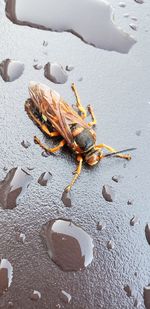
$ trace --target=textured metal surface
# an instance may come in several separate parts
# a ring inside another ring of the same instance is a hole
[[[1,42],[0,57],[1,61],[8,58],[20,61],[25,64],[25,71],[19,79],[11,83],[7,83],[0,79],[0,150],[1,156],[0,163],[1,179],[5,178],[6,172],[2,168],[7,167],[9,171],[12,167],[35,168],[30,173],[34,178],[29,188],[21,198],[19,205],[14,210],[6,210],[0,209],[0,258],[6,258],[11,262],[14,272],[13,281],[8,291],[0,299],[0,309],[9,308],[8,302],[13,302],[14,309],[54,309],[60,303],[61,308],[84,309],[132,309],[136,296],[141,303],[140,308],[144,308],[143,297],[143,287],[150,283],[150,270],[149,263],[150,249],[145,236],[145,226],[150,220],[149,202],[150,198],[150,161],[149,156],[150,136],[150,105],[149,78],[150,68],[149,53],[150,39],[149,30],[150,18],[148,14],[150,7],[148,1],[141,5],[133,1],[126,0],[126,8],[119,7],[117,1],[111,1],[116,8],[116,20],[126,30],[133,32],[129,27],[130,20],[122,16],[126,12],[138,17],[139,30],[134,33],[138,40],[136,44],[127,55],[99,50],[85,44],[77,38],[68,33],[54,33],[12,24],[4,15],[4,2],[0,1],[0,38]],[[84,167],[81,176],[73,188],[72,192],[72,208],[66,208],[61,201],[62,192],[71,179],[75,164],[74,158],[66,148],[57,154],[44,158],[39,147],[32,142],[35,134],[51,146],[56,144],[55,140],[48,141],[28,117],[24,110],[24,102],[28,96],[28,84],[30,80],[40,81],[57,90],[71,104],[75,101],[70,87],[72,81],[76,82],[82,101],[84,105],[91,103],[94,108],[98,123],[96,129],[98,143],[103,142],[118,149],[129,147],[137,147],[137,151],[132,154],[133,159],[129,162],[125,162],[121,159],[109,158],[94,168]],[[63,272],[50,260],[43,242],[39,234],[43,224],[52,219],[61,218],[71,219],[83,228],[94,239],[94,258],[91,264],[83,272]],[[37,71],[33,67],[33,58],[38,59],[43,66],[49,61],[56,61],[65,66],[72,65],[76,68],[69,74],[69,79],[65,85],[55,85],[46,80],[42,70]],[[105,201],[102,196],[102,187],[106,184],[112,185],[115,192],[115,201],[111,203]],[[38,184],[38,179],[43,172],[51,172],[53,176],[47,187],[43,187]],[[35,302],[29,298],[33,289],[41,292],[41,299]],[[72,298],[69,304],[64,303],[61,297],[61,289],[70,294]],[[129,298],[123,289],[128,285],[133,289],[134,295]],[[106,228],[100,231],[96,229],[98,221],[106,221]],[[139,217],[139,223],[131,227],[130,222],[134,215]],[[19,242],[17,237],[18,233],[24,233],[26,238],[24,243]],[[22,140],[28,140],[32,145],[26,150],[21,144]],[[111,180],[114,174],[123,176],[117,184]],[[108,250],[107,243],[111,240],[115,243],[113,250]],[[49,42],[48,47],[43,46],[43,39]],[[126,204],[130,198],[134,200],[132,205]],[[136,130],[141,130],[141,135],[136,135]],[[82,81],[78,82],[79,77],[83,77]]]

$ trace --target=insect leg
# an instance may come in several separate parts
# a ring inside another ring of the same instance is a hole
[[[72,83],[72,87],[71,85],[73,91],[75,95],[77,100],[76,105],[80,112],[82,113],[81,116],[82,119],[86,118],[87,114],[85,109],[84,108],[81,103],[80,97],[79,97],[77,89],[74,83]]]
[[[96,125],[96,119],[93,109],[91,105],[88,105],[88,109],[91,115],[92,120],[93,121],[88,123],[89,126],[93,126]]]
[[[73,185],[79,176],[81,172],[83,159],[79,154],[77,157],[77,159],[78,163],[79,161],[78,166],[74,173],[74,176],[70,184],[70,185],[67,186],[65,190],[68,192],[70,191]]]
[[[41,143],[41,142],[35,135],[34,137],[34,141],[36,144],[40,144],[38,145],[45,150],[47,152],[53,153],[59,150],[65,145],[66,141],[64,139],[58,144],[59,145],[53,148],[49,148]]]
[[[35,116],[31,110],[31,108],[29,104],[25,104],[25,109],[31,119],[37,124],[40,129],[50,137],[54,137],[59,136],[61,135],[57,132],[50,132],[47,126],[45,125],[47,124],[44,124]]]
[[[112,153],[112,152],[116,152],[117,151],[113,148],[105,144],[100,144],[96,146],[95,149],[97,149],[104,148],[108,150]],[[116,154],[116,158],[117,157],[123,158],[129,160],[131,159],[131,156],[127,154]],[[102,157],[103,159],[103,156]]]

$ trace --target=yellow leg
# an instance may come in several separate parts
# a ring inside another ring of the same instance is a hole
[[[65,145],[66,141],[64,140],[61,141],[58,146],[57,146],[53,148],[49,148],[41,143],[41,142],[35,135],[34,137],[34,141],[35,143],[40,145],[41,149],[42,148],[47,152],[53,153],[59,150]]]
[[[77,157],[77,161],[79,162],[78,166],[74,173],[74,176],[70,184],[70,185],[67,186],[65,190],[67,192],[69,192],[71,189],[73,185],[79,176],[81,172],[83,159],[79,154]]]
[[[54,137],[59,136],[61,135],[57,132],[50,132],[47,126],[45,125],[47,124],[43,124],[33,113],[31,109],[31,107],[29,103],[27,102],[25,105],[25,109],[27,112],[30,118],[37,124],[40,129],[50,137]]]
[[[77,100],[76,105],[79,110],[82,114],[81,115],[82,119],[86,118],[87,114],[86,111],[82,105],[81,102],[80,98],[78,94],[77,89],[74,83],[72,83],[72,89],[75,95]]]
[[[97,149],[104,148],[108,150],[112,153],[117,151],[117,150],[105,144],[100,144],[96,146],[95,149]],[[122,158],[129,160],[131,159],[131,156],[127,154],[118,154],[114,156]],[[101,158],[105,157],[105,155],[101,157]]]
[[[88,109],[91,115],[92,120],[93,121],[88,123],[89,126],[93,126],[96,125],[96,120],[93,109],[91,105],[88,105]]]

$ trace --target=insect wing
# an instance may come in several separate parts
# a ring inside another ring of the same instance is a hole
[[[71,130],[70,125],[74,124],[78,124],[82,127],[85,128],[89,128],[88,124],[78,115],[76,111],[74,111],[72,107],[62,100],[58,94],[54,91],[51,91],[52,103],[49,104],[48,110],[46,114],[47,117],[55,128],[64,138],[67,142],[68,144],[72,144],[73,142],[73,138]]]

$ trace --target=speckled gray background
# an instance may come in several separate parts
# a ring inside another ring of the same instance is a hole
[[[7,293],[0,298],[0,308],[8,308],[8,302],[12,301],[15,309],[54,309],[56,305],[60,304],[61,308],[84,309],[133,309],[136,296],[141,303],[139,309],[144,308],[143,299],[143,287],[150,283],[150,269],[149,265],[150,249],[144,234],[145,224],[150,221],[150,179],[149,175],[150,169],[149,151],[150,147],[150,86],[149,82],[150,70],[150,5],[148,0],[142,5],[138,4],[133,0],[125,0],[126,7],[122,8],[118,6],[119,1],[110,0],[115,9],[115,20],[124,29],[131,33],[137,38],[137,42],[127,55],[100,50],[85,44],[79,39],[68,33],[55,33],[14,25],[4,15],[4,2],[0,0],[0,61],[6,58],[19,60],[25,63],[25,70],[23,75],[17,80],[11,83],[5,83],[0,77],[0,150],[1,158],[0,162],[1,180],[6,174],[2,168],[23,167],[35,167],[31,173],[34,178],[29,188],[22,197],[18,207],[13,210],[0,210],[0,257],[5,257],[11,262],[14,268],[14,275],[12,284]],[[28,95],[28,84],[30,80],[40,81],[57,90],[68,102],[73,103],[74,99],[70,86],[72,81],[76,82],[84,106],[91,103],[94,108],[98,123],[96,129],[98,143],[104,142],[118,149],[129,147],[137,147],[137,151],[132,154],[133,159],[127,163],[122,160],[113,158],[105,160],[98,166],[94,168],[84,167],[80,178],[75,185],[72,191],[72,209],[65,208],[61,200],[62,191],[70,181],[75,165],[74,157],[65,149],[56,155],[45,158],[41,156],[41,149],[32,141],[35,134],[50,145],[56,145],[54,140],[48,141],[27,116],[24,110],[24,102]],[[93,261],[85,271],[73,273],[66,273],[60,270],[49,258],[39,234],[42,224],[53,218],[59,217],[71,219],[85,229],[93,238],[95,247]],[[55,85],[45,79],[42,70],[38,71],[33,68],[33,58],[38,58],[39,63],[43,65],[49,61],[58,61],[64,66],[70,64],[75,67],[74,71],[70,72],[68,82],[64,85]],[[117,194],[114,203],[107,203],[102,197],[101,191],[104,184],[111,184]],[[50,171],[53,176],[47,187],[42,187],[36,182],[43,171]],[[130,18],[123,17],[124,12],[138,18],[138,32],[129,29]],[[60,296],[61,289],[72,295],[71,304],[64,304]],[[31,301],[30,296],[32,289],[40,291],[42,296],[38,302]],[[134,289],[134,297],[128,298],[123,288],[128,284]],[[16,236],[18,232],[25,233],[26,239],[24,244],[18,242]],[[96,226],[98,221],[106,221],[106,228],[102,231],[97,231]],[[26,150],[20,145],[24,138],[31,142],[31,147]],[[134,226],[130,226],[130,220],[134,215],[138,215],[140,222]],[[109,251],[106,246],[108,240],[113,240],[115,245],[113,250]],[[113,175],[122,175],[123,177],[118,184],[111,180]],[[134,199],[133,205],[127,205],[128,199]],[[49,43],[47,47],[42,46],[44,39]],[[141,130],[141,136],[136,135],[136,130]],[[77,81],[80,77],[84,77],[81,82]]]

